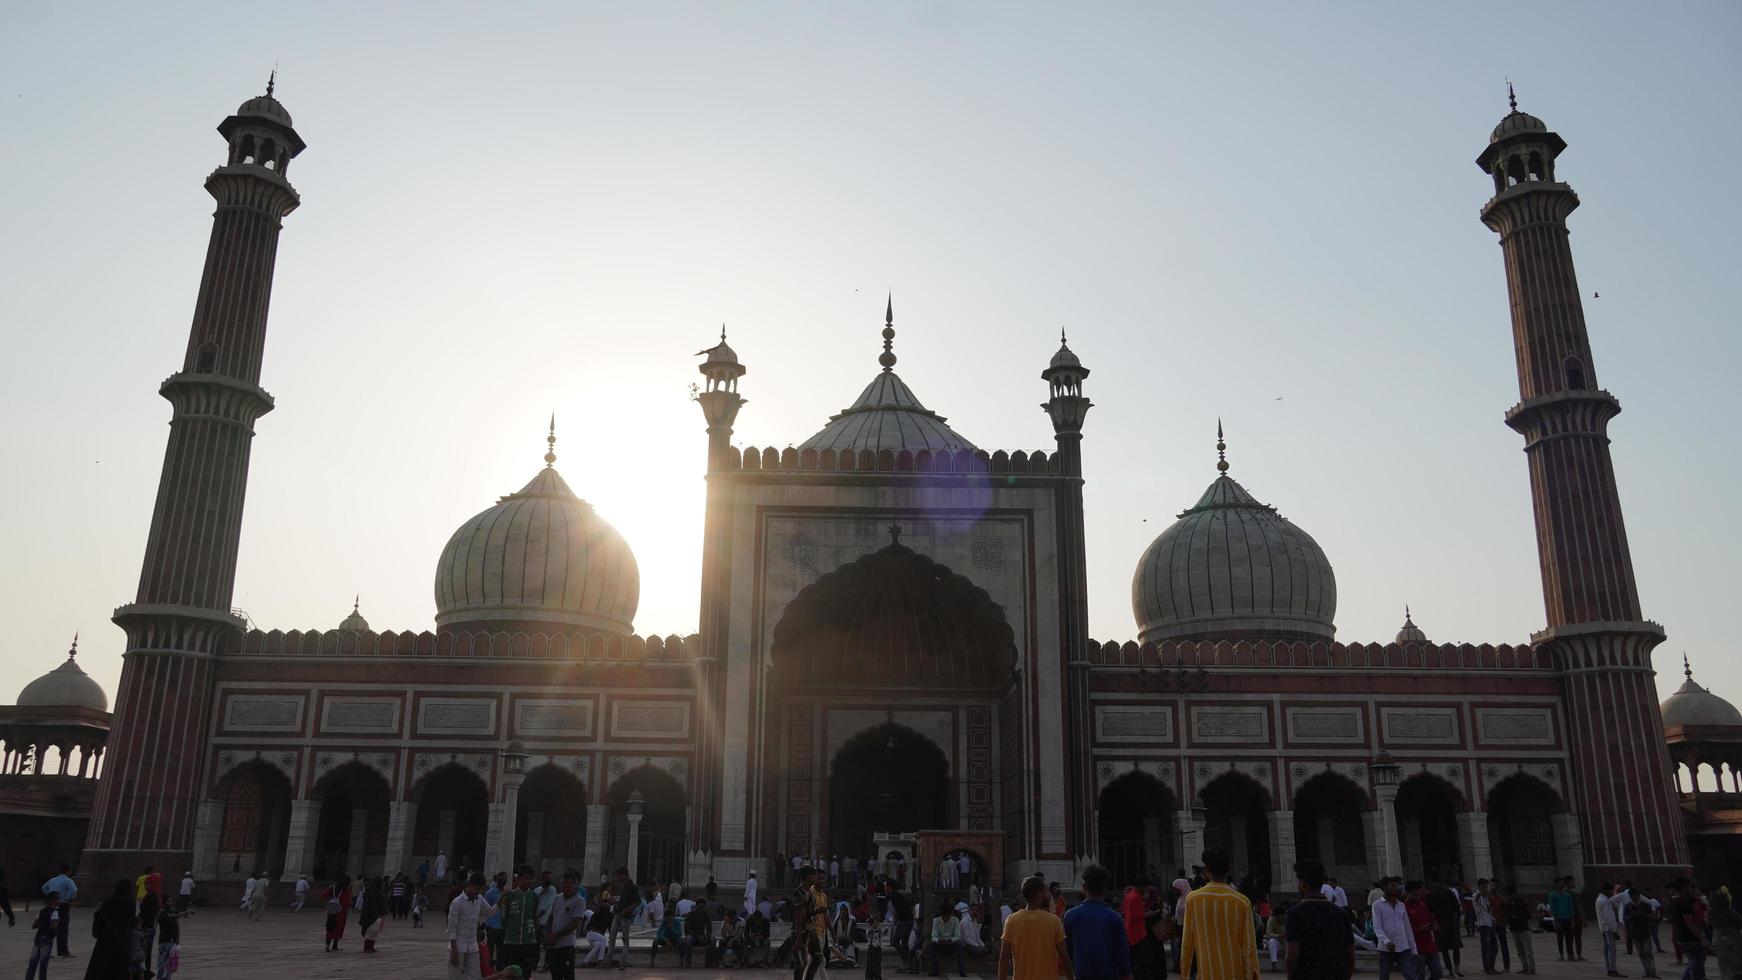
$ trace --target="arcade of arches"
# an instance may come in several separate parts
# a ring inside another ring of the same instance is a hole
[[[1105,780],[1097,800],[1098,860],[1122,882],[1142,875],[1166,881],[1195,864],[1203,847],[1220,846],[1230,851],[1235,877],[1256,888],[1289,889],[1292,864],[1298,859],[1317,859],[1346,886],[1366,886],[1385,870],[1406,878],[1457,879],[1489,872],[1524,889],[1546,890],[1554,876],[1578,873],[1581,861],[1574,815],[1566,812],[1554,790],[1524,773],[1503,779],[1487,793],[1484,810],[1469,810],[1462,795],[1446,781],[1424,771],[1393,787],[1395,799],[1381,805],[1378,789],[1361,786],[1341,773],[1328,770],[1296,782],[1290,809],[1273,808],[1265,788],[1244,773],[1229,771],[1204,783],[1194,803],[1183,807],[1162,781],[1140,768]]]

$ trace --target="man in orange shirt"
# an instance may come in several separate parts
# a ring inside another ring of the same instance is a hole
[[[1182,977],[1190,977],[1195,965],[1199,980],[1259,980],[1259,971],[1251,902],[1228,883],[1231,860],[1224,849],[1212,846],[1204,851],[1202,860],[1210,880],[1204,886],[1189,893],[1183,901],[1182,923],[1183,935],[1179,972]]]
[[[1034,876],[1024,880],[1021,891],[1026,907],[1005,919],[999,951],[997,980],[1055,980],[1062,973],[1069,980],[1074,980],[1070,958],[1066,949],[1064,928],[1061,920],[1051,910],[1052,897],[1044,878]]]

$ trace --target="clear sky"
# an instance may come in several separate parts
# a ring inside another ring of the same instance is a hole
[[[1742,219],[1742,6],[1732,3],[1396,4],[638,3],[603,4],[9,4],[0,9],[0,409],[3,426],[0,700],[55,663],[81,630],[81,664],[113,692],[123,638],[107,617],[134,593],[170,412],[156,385],[179,367],[212,209],[201,182],[225,151],[213,127],[279,68],[278,93],[310,146],[289,171],[305,200],[283,231],[263,382],[279,401],[256,438],[235,604],[268,628],[335,627],[357,593],[376,628],[431,628],[433,562],[453,528],[534,474],[553,409],[564,477],[630,540],[642,569],[641,632],[695,629],[705,436],[686,389],[723,320],[748,367],[738,442],[782,446],[805,439],[874,375],[885,290],[894,289],[901,374],[929,406],[982,448],[1051,448],[1040,372],[1064,328],[1093,373],[1085,441],[1092,626],[1097,639],[1131,638],[1130,574],[1144,546],[1213,479],[1215,420],[1226,420],[1233,475],[1317,537],[1339,576],[1338,638],[1387,640],[1409,604],[1431,639],[1520,643],[1544,622],[1521,441],[1500,419],[1517,394],[1500,251],[1477,214],[1492,186],[1472,162],[1505,109],[1505,81],[1570,144],[1558,168],[1585,200],[1570,225],[1601,380],[1626,406],[1610,430],[1644,608],[1670,632],[1657,660],[1666,693],[1687,650],[1702,681],[1742,700],[1733,616],[1739,536],[1735,293]]]

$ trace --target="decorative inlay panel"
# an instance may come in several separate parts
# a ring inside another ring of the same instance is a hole
[[[1170,743],[1174,741],[1172,708],[1166,706],[1100,705],[1095,708],[1095,734],[1097,741],[1113,743],[1144,743],[1159,742]]]
[[[1381,707],[1381,722],[1385,740],[1390,742],[1420,744],[1459,744],[1457,709],[1448,707]]]
[[[418,734],[490,735],[494,734],[496,699],[435,698],[421,699],[418,723]]]
[[[1348,781],[1365,793],[1369,785],[1369,770],[1367,764],[1360,762],[1321,762],[1315,761],[1296,761],[1289,764],[1288,769],[1289,794],[1291,799],[1308,783],[1322,774],[1331,773]]]
[[[227,698],[224,728],[235,731],[296,732],[301,728],[304,697],[293,695],[231,695]]]
[[[1178,799],[1177,766],[1173,760],[1157,760],[1101,759],[1097,758],[1095,765],[1098,791],[1103,790],[1113,782],[1130,773],[1137,772],[1153,777]]]
[[[1498,786],[1507,779],[1516,776],[1532,778],[1540,781],[1564,800],[1565,788],[1563,781],[1565,766],[1562,760],[1527,762],[1501,761],[1483,763],[1480,768],[1481,782],[1485,810],[1487,805],[1486,798]]]
[[[537,699],[520,699],[515,702],[516,731],[525,734],[554,735],[583,737],[592,735],[593,703],[585,700]]]
[[[994,811],[993,796],[991,708],[983,706],[969,706],[966,710],[968,800],[967,813],[969,830],[991,830]]]
[[[1365,740],[1363,711],[1357,707],[1328,707],[1324,708],[1290,707],[1285,710],[1289,740],[1299,743],[1346,744],[1362,744]]]
[[[394,697],[335,697],[324,699],[321,726],[323,732],[379,734],[392,734],[398,731],[401,699]]]
[[[610,734],[614,738],[637,737],[687,737],[689,733],[689,705],[685,702],[639,701],[617,700],[612,703],[612,720]]]
[[[1554,742],[1551,710],[1547,707],[1531,708],[1477,708],[1476,713],[1476,724],[1481,742],[1492,743],[1531,745],[1548,745]]]
[[[1191,713],[1193,724],[1192,737],[1194,742],[1216,743],[1262,742],[1268,738],[1268,711],[1262,706],[1192,706]]]

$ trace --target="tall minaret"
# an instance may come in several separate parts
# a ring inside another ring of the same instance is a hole
[[[695,803],[691,808],[690,849],[686,881],[704,880],[714,874],[713,859],[720,846],[717,816],[720,812],[724,747],[721,726],[724,715],[724,671],[729,640],[732,543],[732,512],[735,502],[735,485],[728,477],[733,424],[745,400],[738,392],[738,380],[748,371],[728,344],[723,324],[719,344],[697,353],[707,358],[699,368],[706,386],[694,395],[704,414],[708,439],[708,458],[699,623],[698,687],[701,691]]]
[[[1563,672],[1573,769],[1573,799],[1565,802],[1579,816],[1588,880],[1638,878],[1624,870],[1652,867],[1647,877],[1662,877],[1662,866],[1686,865],[1688,855],[1655,693],[1650,651],[1665,638],[1661,627],[1642,618],[1606,431],[1609,420],[1621,411],[1616,397],[1599,388],[1565,221],[1580,202],[1572,188],[1556,179],[1555,161],[1567,144],[1538,118],[1517,110],[1516,97],[1476,162],[1494,181],[1494,195],[1482,209],[1482,221],[1500,236],[1507,278],[1521,401],[1506,413],[1506,423],[1525,438],[1548,628],[1533,637]]]
[[[1097,797],[1091,748],[1092,715],[1089,702],[1090,666],[1087,656],[1088,625],[1087,611],[1085,515],[1083,502],[1082,427],[1092,403],[1083,393],[1082,384],[1090,372],[1069,348],[1062,329],[1059,348],[1040,377],[1048,383],[1050,398],[1041,406],[1048,414],[1055,431],[1057,471],[1061,479],[1056,488],[1060,646],[1067,679],[1066,702],[1070,750],[1066,799],[1070,817],[1069,844],[1079,866],[1095,862],[1095,802]]]
[[[169,436],[136,599],[114,613],[128,640],[106,764],[80,871],[131,871],[149,862],[161,870],[194,867],[189,861],[202,789],[199,763],[208,725],[212,662],[244,627],[231,607],[254,421],[274,407],[272,397],[259,386],[280,220],[298,206],[299,197],[285,177],[289,161],[305,148],[269,79],[266,94],[246,102],[217,128],[227,142],[226,160],[204,182],[217,205],[182,368],[163,382],[159,392],[173,405]]]

